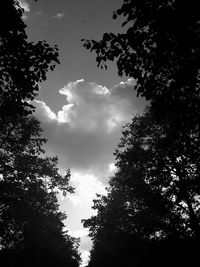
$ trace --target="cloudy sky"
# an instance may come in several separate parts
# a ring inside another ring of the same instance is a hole
[[[28,25],[27,32],[31,41],[45,40],[52,44],[58,44],[61,63],[54,72],[49,72],[47,81],[41,85],[39,95],[34,102],[36,109],[36,117],[41,121],[44,135],[49,140],[45,148],[48,155],[57,155],[59,159],[59,167],[61,172],[70,167],[72,173],[71,182],[76,189],[76,193],[66,198],[59,196],[60,206],[62,210],[66,212],[68,216],[66,224],[70,234],[76,237],[81,237],[81,244],[80,249],[85,263],[88,257],[91,242],[87,235],[88,231],[81,225],[81,219],[88,218],[95,212],[90,208],[96,193],[104,193],[109,178],[115,171],[115,161],[113,153],[120,139],[122,127],[127,122],[137,113],[141,113],[145,105],[145,100],[136,97],[133,89],[135,81],[126,77],[118,77],[115,64],[110,64],[107,71],[98,69],[95,60],[95,55],[88,52],[83,46],[81,38],[100,40],[104,32],[120,32],[120,21],[112,21],[112,12],[121,6],[122,0],[48,0],[29,1],[20,0],[21,4],[24,8],[24,21]]]

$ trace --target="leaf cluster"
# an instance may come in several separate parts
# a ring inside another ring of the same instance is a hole
[[[199,86],[200,52],[199,22],[200,12],[199,1],[195,0],[169,0],[155,1],[147,0],[143,1],[133,0],[128,0],[113,14],[113,18],[123,17],[123,21],[124,32],[116,34],[112,33],[105,33],[100,41],[90,40],[82,40],[87,50],[96,52],[96,59],[98,66],[105,67],[107,61],[111,61],[115,60],[118,68],[118,72],[120,76],[124,75],[136,79],[137,83],[135,89],[139,95],[143,96],[152,103],[152,108],[155,113],[155,118],[164,123],[171,123],[173,129],[176,126],[184,128],[191,127],[193,119],[193,126],[200,122],[199,116],[200,112],[199,108],[200,104]]]
[[[57,198],[58,191],[65,195],[73,192],[73,188],[69,185],[70,173],[68,170],[64,176],[59,174],[57,165],[59,160],[55,157],[44,157],[44,153],[42,145],[46,140],[40,136],[41,130],[39,122],[33,117],[23,117],[19,116],[13,123],[3,124],[1,126],[2,131],[0,137],[1,142],[0,165],[0,240],[1,247],[0,256],[2,262],[7,262],[7,266],[42,266],[48,262],[50,267],[59,262],[60,266],[67,264],[71,266],[78,266],[80,259],[77,249],[77,244],[78,240],[72,239],[64,230],[64,222],[66,215],[59,211],[59,206]]]
[[[53,69],[58,62],[58,46],[52,47],[45,41],[34,43],[29,41],[25,31],[26,25],[22,19],[23,11],[17,0],[6,0],[1,3],[0,10],[0,124],[0,237],[0,261],[2,266],[12,267],[57,266],[68,266],[75,267],[79,266],[80,258],[78,251],[78,240],[69,236],[68,232],[64,228],[64,221],[67,216],[59,210],[57,194],[61,193],[65,196],[69,193],[73,193],[74,189],[69,185],[70,175],[69,169],[64,175],[59,174],[57,157],[46,157],[43,147],[47,140],[41,136],[42,131],[39,121],[30,115],[35,110],[31,103],[38,92],[40,83],[46,80],[47,71]]]
[[[26,115],[32,113],[33,107],[30,102],[30,101],[34,99],[38,92],[40,83],[46,80],[46,76],[48,69],[53,70],[58,62],[59,64],[58,55],[58,46],[52,47],[45,41],[39,41],[36,43],[29,41],[25,30],[26,26],[22,19],[23,11],[20,7],[17,8],[18,2],[13,0],[3,1],[0,7],[0,23],[1,27],[0,32],[0,68],[1,72],[0,77],[0,113],[2,117],[17,113],[17,114]]]
[[[118,170],[110,180],[106,196],[99,196],[94,202],[94,208],[98,214],[84,221],[84,226],[89,228],[91,236],[94,242],[93,248],[91,252],[91,260],[89,266],[103,266],[127,264],[133,264],[133,266],[146,266],[147,262],[143,259],[147,256],[152,265],[148,266],[159,266],[163,255],[168,253],[175,263],[166,260],[165,266],[181,266],[184,262],[193,266],[196,258],[192,251],[199,244],[200,228],[199,216],[200,206],[199,165],[200,156],[199,151],[199,137],[195,134],[187,136],[183,135],[179,137],[173,145],[165,132],[164,128],[155,121],[152,114],[151,109],[147,109],[146,113],[141,116],[137,116],[133,118],[132,122],[125,126],[121,140],[115,153]],[[180,260],[181,249],[185,251],[184,261]],[[180,251],[173,251],[176,245],[180,246]],[[191,260],[187,253],[192,253],[195,259]],[[154,255],[157,255],[158,259],[154,259]]]
[[[196,266],[197,254],[196,248],[200,242],[200,209],[199,164],[200,156],[199,152],[200,138],[199,133],[200,109],[200,90],[199,86],[200,60],[200,43],[199,28],[200,6],[198,1],[180,0],[159,1],[145,0],[124,0],[122,6],[113,13],[113,19],[123,17],[123,31],[117,34],[111,33],[105,33],[100,41],[90,40],[82,40],[86,48],[91,52],[95,51],[97,64],[102,68],[106,67],[107,61],[116,61],[119,76],[125,75],[136,80],[135,89],[138,95],[144,96],[150,105],[142,116],[135,116],[132,121],[124,127],[123,134],[119,145],[115,152],[117,172],[110,180],[107,196],[99,196],[94,202],[94,208],[98,214],[82,222],[88,227],[94,243],[89,264],[90,267],[99,266]]]

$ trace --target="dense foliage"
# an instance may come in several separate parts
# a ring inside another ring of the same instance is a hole
[[[135,79],[137,83],[135,88],[138,94],[143,96],[151,103],[143,115],[134,117],[131,123],[127,124],[124,128],[122,139],[115,153],[118,170],[110,180],[106,196],[100,196],[94,201],[94,208],[98,214],[84,221],[85,227],[89,227],[94,244],[91,252],[90,267],[104,266],[195,266],[198,259],[198,249],[200,242],[200,165],[200,138],[199,134],[200,110],[200,64],[200,34],[200,8],[199,1],[181,0],[124,0],[121,8],[114,12],[113,19],[123,15],[123,23],[124,31],[118,34],[110,33],[105,33],[101,41],[89,40],[84,40],[84,46],[91,51],[95,51],[97,55],[96,59],[100,67],[106,67],[106,62],[115,60],[120,75],[125,75]]]
[[[40,41],[36,43],[28,41],[28,37],[25,30],[26,26],[22,19],[23,11],[20,7],[17,0],[3,0],[0,7],[0,71],[1,69],[0,78],[0,116],[6,116],[17,113],[18,114],[26,115],[32,111],[33,107],[29,102],[36,96],[39,89],[39,82],[46,80],[46,74],[49,68],[53,70],[56,63],[59,63],[58,56],[58,47],[51,48],[45,41]]]
[[[193,126],[199,124],[200,114],[199,76],[200,60],[200,41],[199,30],[200,6],[198,0],[146,0],[142,1],[138,0],[124,0],[123,6],[115,12],[112,18],[116,19],[119,16],[124,16],[124,22],[123,24],[125,33],[113,34],[115,33],[105,33],[101,41],[89,40],[84,40],[85,47],[91,51],[95,51],[97,55],[96,60],[101,67],[106,66],[106,61],[110,61],[116,60],[118,69],[120,76],[124,74],[129,77],[135,78],[137,82],[136,89],[138,93],[142,95],[151,102],[157,118],[165,123],[173,123],[174,128],[180,126],[184,128]]]
[[[60,175],[58,168],[58,159],[54,157],[45,157],[42,146],[46,141],[41,135],[42,130],[38,121],[30,115],[33,111],[32,101],[37,94],[39,83],[45,80],[48,69],[54,70],[55,63],[59,63],[57,47],[52,48],[44,40],[37,43],[29,42],[25,30],[25,25],[22,19],[23,11],[16,0],[5,0],[1,3],[0,10],[0,91],[0,210],[0,260],[1,266],[14,267],[26,267],[63,266],[79,267],[80,257],[78,253],[78,240],[70,237],[64,227],[65,214],[59,211],[57,196],[58,191],[64,195],[73,192],[73,188],[69,185],[70,174],[68,170],[65,175]]]
[[[76,241],[71,238],[64,230],[64,226],[63,221],[67,216],[60,212],[56,194],[58,189],[65,195],[73,192],[73,188],[68,185],[70,177],[69,170],[64,177],[58,173],[57,158],[49,158],[43,156],[42,144],[46,141],[40,137],[41,129],[37,120],[32,117],[16,117],[14,122],[5,123],[1,124],[1,131],[0,138],[1,142],[0,159],[0,241],[1,247],[0,256],[1,262],[5,262],[7,266],[54,266],[59,263],[61,267],[69,263],[69,266],[78,266],[79,258]]]
[[[199,147],[199,139],[196,141],[196,136],[191,135],[189,140],[181,136],[177,139],[177,143],[172,146],[162,127],[156,123],[149,109],[143,116],[138,116],[133,118],[132,122],[124,127],[123,136],[116,152],[116,163],[118,170],[115,175],[111,178],[107,196],[100,196],[94,202],[94,209],[97,210],[97,215],[92,217],[88,220],[84,220],[84,226],[90,228],[90,235],[94,242],[91,258],[90,266],[120,266],[124,264],[134,264],[131,266],[160,266],[163,256],[165,261],[161,266],[194,266],[197,256],[197,248],[199,244],[200,232],[200,203],[199,162],[200,158]],[[190,143],[191,154],[184,153],[185,147]],[[195,157],[191,156],[195,150]]]

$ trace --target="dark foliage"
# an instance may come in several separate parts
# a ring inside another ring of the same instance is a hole
[[[135,79],[137,83],[135,87],[138,94],[144,96],[150,103],[150,107],[143,116],[136,116],[131,123],[125,126],[122,139],[115,154],[118,168],[117,173],[111,178],[107,196],[100,196],[94,202],[94,207],[98,214],[83,222],[85,227],[89,227],[91,236],[94,242],[89,266],[141,266],[198,266],[198,249],[200,242],[200,185],[199,181],[200,139],[199,133],[200,111],[200,34],[200,5],[198,0],[124,0],[122,6],[113,15],[114,20],[121,15],[124,20],[122,26],[124,30],[119,34],[105,33],[101,41],[89,40],[83,40],[85,48],[96,53],[98,66],[107,68],[106,61],[116,61],[119,75],[125,75]]]
[[[58,173],[57,162],[57,157],[49,158],[43,156],[42,144],[46,141],[40,137],[41,129],[37,120],[31,117],[16,117],[14,123],[2,124],[0,138],[1,143],[0,158],[0,242],[1,249],[0,254],[1,263],[11,267],[18,266],[55,266],[57,263],[60,266],[78,266],[80,259],[77,250],[77,241],[69,236],[64,230],[63,220],[66,219],[66,215],[60,212],[56,194],[59,189],[65,195],[73,192],[73,188],[68,185],[70,177],[69,170],[63,177]]]
[[[53,49],[44,41],[40,41],[37,43],[29,42],[25,30],[26,26],[22,18],[23,10],[20,8],[17,0],[3,0],[0,7],[0,71],[0,114],[1,118],[9,115],[16,114],[26,115],[32,113],[33,107],[29,101],[34,99],[39,89],[39,83],[46,79],[46,74],[49,69],[53,70],[56,63],[59,63],[58,58],[58,49],[56,45]]]
[[[97,210],[97,215],[87,220],[84,220],[84,226],[90,228],[90,235],[94,242],[93,249],[91,253],[91,260],[89,266],[119,266],[132,264],[132,266],[196,266],[197,256],[197,248],[200,243],[200,205],[199,162],[200,158],[199,149],[199,139],[191,135],[189,140],[180,136],[176,145],[172,147],[162,127],[156,123],[148,109],[144,115],[135,117],[132,122],[124,127],[123,136],[116,152],[116,157],[118,170],[114,177],[111,178],[107,196],[100,196],[94,202],[94,209]],[[192,151],[197,151],[194,158],[189,153],[184,153],[184,149],[189,144]]]
[[[136,91],[152,103],[152,107],[155,113],[155,118],[167,125],[175,133],[180,127],[186,130],[199,125],[200,117],[200,87],[200,37],[199,32],[200,4],[198,0],[146,0],[142,1],[138,0],[124,0],[122,7],[117,10],[113,15],[114,20],[119,16],[124,16],[124,33],[115,34],[111,33],[105,33],[101,41],[89,40],[84,40],[84,46],[91,51],[95,51],[97,55],[96,60],[101,67],[106,66],[106,61],[111,61],[116,60],[119,74],[120,76],[124,74],[137,80]]]
[[[37,94],[39,83],[46,79],[46,74],[49,69],[53,70],[58,60],[58,47],[51,48],[44,40],[37,43],[29,42],[25,30],[26,26],[22,19],[23,11],[16,0],[4,0],[0,6],[0,118],[0,240],[0,265],[8,267],[29,267],[60,266],[79,267],[80,257],[78,253],[78,240],[70,237],[64,227],[65,214],[59,211],[57,196],[58,191],[65,195],[73,192],[73,188],[69,185],[70,174],[68,170],[65,175],[60,175],[58,169],[58,159],[54,157],[45,157],[42,146],[46,141],[41,135],[40,123],[35,118],[30,116],[34,109],[31,102]]]

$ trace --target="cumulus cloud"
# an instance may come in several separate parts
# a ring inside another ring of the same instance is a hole
[[[114,163],[110,163],[109,166],[109,172],[112,176],[117,170],[117,168],[115,164]]]
[[[28,17],[27,13],[30,12],[30,4],[26,1],[28,0],[18,0],[20,6],[24,11],[23,17],[21,18],[25,19],[29,18]]]
[[[68,230],[68,234],[73,237],[78,238],[84,237],[88,235],[89,234],[89,230],[84,228],[84,229],[75,230],[73,231],[69,229],[66,230]]]
[[[92,245],[91,239],[88,237],[89,231],[88,229],[84,228],[82,228],[78,230],[70,230],[70,229],[66,227],[67,230],[69,235],[76,238],[80,238],[81,242],[80,241],[79,253],[80,251],[82,261],[81,266],[83,267],[87,265],[89,260],[90,253],[89,251]]]
[[[70,180],[72,184],[76,189],[76,190],[75,194],[69,195],[68,198],[75,206],[80,205],[83,203],[89,207],[93,206],[92,205],[93,200],[96,196],[97,192],[99,194],[104,194],[106,193],[105,186],[101,181],[99,181],[97,177],[92,174],[83,174],[75,172],[72,172],[71,180]]]
[[[60,20],[66,15],[63,13],[58,13],[54,15],[53,18]]]
[[[112,132],[113,129],[119,125],[124,121],[127,114],[128,108],[130,112],[131,110],[128,102],[123,104],[124,100],[114,99],[110,94],[108,89],[104,86],[99,85],[93,82],[87,83],[82,79],[75,82],[71,82],[59,90],[60,94],[65,95],[67,103],[59,113],[58,115],[63,118],[66,117],[66,122],[70,122],[71,127],[81,129],[88,132],[95,131],[96,129],[100,130],[102,126],[108,132]],[[113,102],[117,100],[117,104]],[[69,107],[70,104],[71,110]]]
[[[81,79],[74,82],[70,82],[58,91],[66,99],[66,103],[56,115],[47,104],[42,101],[34,101],[36,108],[36,115],[42,123],[45,137],[49,140],[46,149],[50,154],[57,154],[60,160],[62,167],[67,166],[75,169],[80,172],[92,173],[103,179],[110,169],[109,164],[114,162],[113,152],[119,142],[121,135],[122,126],[129,121],[137,113],[143,110],[145,103],[144,99],[137,99],[133,89],[134,84],[134,80],[130,79],[126,82],[122,82],[111,88],[106,87],[93,82],[87,82]]]
[[[24,12],[30,12],[30,7],[29,3],[25,0],[18,0],[20,7],[24,9]]]
[[[34,106],[35,104],[37,114],[39,114],[39,118],[42,123],[46,123],[48,121],[55,120],[57,119],[56,114],[52,111],[51,110],[45,103],[46,102],[35,100],[34,101]]]
[[[81,254],[82,258],[82,264],[81,265],[82,267],[87,266],[87,265],[89,261],[89,257],[90,255],[89,251],[85,250],[84,251],[83,250]]]
[[[73,224],[73,230],[69,233],[73,236],[81,238],[80,250],[83,260],[83,267],[87,263],[91,246],[91,240],[87,235],[88,231],[81,225],[80,220],[89,217],[96,212],[91,207],[96,194],[106,194],[105,187],[107,185],[108,177],[114,175],[116,168],[113,153],[121,137],[122,126],[129,121],[137,113],[141,113],[147,103],[141,98],[137,98],[133,88],[136,82],[132,79],[129,79],[116,85],[111,88],[92,82],[87,82],[82,79],[73,82],[69,82],[59,90],[60,95],[64,97],[66,102],[56,114],[44,101],[34,100],[33,103],[36,107],[35,115],[41,121],[44,131],[44,135],[48,140],[45,149],[48,155],[57,155],[59,159],[59,165],[61,169],[71,168],[71,183],[76,189],[75,193],[67,197],[68,202],[61,198],[59,199],[62,209],[67,209],[68,218],[67,222],[68,226]]]

